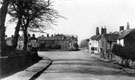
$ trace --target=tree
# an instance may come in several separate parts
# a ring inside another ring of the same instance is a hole
[[[12,48],[13,51],[16,49],[19,35],[20,28],[22,24],[22,19],[23,15],[19,13],[23,13],[23,4],[22,3],[26,0],[12,0],[12,2],[10,2],[8,13],[12,16],[15,16],[9,21],[11,22],[15,22],[17,19],[17,23],[15,29],[14,36],[12,42],[13,43]]]
[[[55,21],[59,16],[57,12],[58,11],[56,11],[51,8],[50,9],[51,4],[50,0],[45,1],[41,0],[25,0],[21,2],[20,1],[16,4],[11,6],[9,13],[11,14],[13,18],[12,20],[16,20],[17,17],[18,19],[18,23],[20,19],[20,24],[19,28],[17,25],[16,28],[21,29],[20,28],[20,26],[24,34],[24,50],[28,49],[26,48],[27,46],[27,33],[28,29],[30,31],[45,32],[43,30],[49,26],[49,25],[54,23]],[[21,15],[21,19],[18,18],[18,14]],[[18,7],[21,5],[21,7],[21,8]],[[21,3],[20,4],[20,5],[16,5],[18,4]],[[18,31],[17,29],[15,30]],[[44,25],[43,23],[44,21]],[[15,35],[17,35],[16,33]],[[17,42],[16,40],[15,42]]]
[[[79,47],[77,43],[74,43],[74,46],[77,51]]]
[[[1,37],[0,41],[1,55],[4,55],[6,51],[6,47],[5,36],[5,24],[6,16],[8,9],[9,1],[11,0],[3,0],[2,2],[2,6],[0,10],[0,39]]]
[[[53,24],[53,22],[54,22],[57,17],[58,19],[58,13],[54,10],[50,8],[51,3],[50,0],[45,1],[41,0],[37,0],[30,2],[30,1],[26,3],[25,2],[26,9],[23,9],[26,11],[23,11],[27,13],[24,14],[24,20],[23,18],[24,22],[23,20],[24,27],[23,25],[22,28],[24,35],[24,50],[28,49],[26,48],[27,46],[27,39],[28,41],[27,36],[27,32],[28,30],[32,31],[36,31],[35,30],[40,32],[44,32],[41,30],[47,29],[47,26],[51,24]],[[43,23],[44,21],[44,25]]]

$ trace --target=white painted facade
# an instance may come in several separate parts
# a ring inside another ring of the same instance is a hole
[[[89,49],[89,53],[90,52],[98,53],[99,47],[98,48],[99,45],[97,40],[91,40],[90,38],[88,45]],[[97,48],[94,50],[92,50],[92,47]]]

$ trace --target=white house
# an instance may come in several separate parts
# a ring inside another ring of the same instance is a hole
[[[92,36],[89,40],[88,46],[89,48],[89,52],[94,53],[99,53],[100,48],[99,43],[99,41],[101,37],[101,35],[96,35]]]

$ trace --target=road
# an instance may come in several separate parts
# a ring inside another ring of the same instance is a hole
[[[135,75],[130,75],[124,72],[119,69],[118,69],[116,65],[113,65],[109,63],[106,63],[101,61],[96,57],[99,55],[91,55],[91,54],[86,52],[85,50],[80,50],[82,51],[54,51],[48,52],[50,51],[44,52],[39,52],[39,56],[41,56],[45,58],[45,59],[48,58],[52,60],[53,61],[51,66],[40,75],[36,80],[135,80]]]

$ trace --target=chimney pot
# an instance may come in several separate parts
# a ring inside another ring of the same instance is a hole
[[[120,31],[123,31],[124,30],[124,26],[120,26]]]

